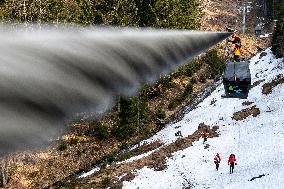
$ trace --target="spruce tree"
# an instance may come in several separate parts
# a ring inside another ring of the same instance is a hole
[[[277,20],[276,28],[273,34],[272,43],[272,50],[276,57],[283,57],[284,55],[284,45],[283,47],[284,39],[284,1],[282,0],[280,4],[278,4],[277,8],[276,6],[274,7],[275,13],[275,17],[278,21]]]
[[[149,121],[148,111],[149,113],[148,101],[146,97],[142,95],[139,98],[139,103],[138,101],[138,97],[131,98],[129,99],[123,98],[121,97],[118,103],[119,103],[120,109],[118,113],[117,121],[114,132],[116,137],[121,140],[127,139],[137,132],[139,131],[138,135],[139,134],[143,135],[147,134],[147,125]]]

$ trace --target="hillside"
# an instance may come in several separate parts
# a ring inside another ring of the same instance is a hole
[[[202,122],[211,128],[218,127],[218,135],[210,136],[205,146],[200,139],[192,143],[192,147],[177,151],[166,158],[164,170],[156,171],[150,168],[145,167],[141,169],[133,170],[135,177],[132,181],[124,182],[124,188],[187,188],[230,188],[282,188],[284,169],[284,163],[283,118],[283,85],[284,81],[283,74],[283,59],[276,59],[272,54],[271,50],[267,49],[264,53],[258,54],[250,60],[250,69],[252,73],[252,80],[256,86],[251,89],[247,100],[233,99],[223,99],[219,97],[224,93],[222,84],[194,110],[185,115],[183,119],[176,123],[167,125],[165,129],[150,139],[144,142],[153,142],[158,141],[168,146],[182,138],[174,136],[174,133],[180,130],[184,140],[188,139],[197,129]],[[236,154],[237,164],[234,173],[230,176],[226,158],[232,153]],[[218,152],[221,154],[222,158],[220,170],[216,172],[213,161],[214,155]],[[270,88],[268,93],[266,87]],[[276,80],[280,81],[275,84]],[[139,157],[134,161],[138,161]]]
[[[184,118],[176,123],[167,125],[167,127],[148,140],[139,148],[133,148],[129,153],[132,158],[116,163],[111,163],[102,168],[97,166],[89,172],[86,172],[80,175],[80,179],[71,179],[72,185],[82,188],[96,187],[107,188],[123,187],[127,188],[178,188],[194,186],[197,188],[211,187],[216,188],[225,188],[227,183],[231,181],[223,179],[222,175],[226,173],[226,167],[222,169],[219,177],[213,177],[217,174],[214,169],[213,159],[215,152],[220,152],[224,158],[222,163],[223,168],[229,154],[233,151],[237,154],[238,161],[243,162],[247,158],[253,162],[259,151],[251,159],[245,152],[240,150],[249,140],[257,140],[253,138],[247,133],[252,133],[259,134],[254,125],[252,130],[243,131],[236,126],[247,124],[249,126],[255,123],[260,125],[265,123],[256,121],[261,115],[261,111],[271,110],[264,105],[268,100],[261,101],[261,98],[267,96],[256,93],[261,91],[262,85],[267,82],[266,88],[272,84],[268,83],[277,76],[281,70],[274,69],[282,60],[275,60],[270,50],[266,50],[269,54],[259,61],[259,54],[251,60],[251,68],[255,87],[253,89],[247,101],[234,99],[221,99],[220,96],[224,93],[223,86],[219,84],[216,90],[194,110],[184,116]],[[224,29],[224,21],[227,21],[228,25],[232,24],[230,17],[240,19],[238,12],[233,12],[236,14],[223,15],[227,8],[237,6],[236,1],[228,2],[204,1],[204,13],[203,20],[208,20],[203,23],[203,28],[210,30],[214,29],[219,30]],[[258,53],[259,49],[265,48],[270,40],[255,38],[251,27],[247,35],[242,36],[244,47],[247,51],[247,58]],[[200,138],[199,133],[203,128],[210,126],[210,138],[208,144],[204,146]],[[244,178],[252,179],[266,173],[259,173],[255,170],[248,174],[238,176],[236,180],[231,184],[241,183]],[[257,73],[268,72],[266,69],[269,62],[273,62],[270,66],[270,77],[263,81]],[[255,22],[256,14],[249,14],[250,19],[249,24],[252,26]],[[280,179],[272,183],[277,189]],[[244,118],[245,121],[237,121],[230,118],[235,116],[237,120]],[[220,11],[219,17],[217,13],[213,14],[214,8]],[[251,147],[253,150],[256,143],[252,143]],[[258,104],[261,104],[260,116]],[[276,137],[281,137],[282,130]],[[263,187],[261,181],[257,186]],[[216,139],[219,143],[212,144]],[[261,120],[265,120],[268,118],[264,116]],[[281,151],[277,151],[273,154],[281,153]],[[240,184],[235,186],[240,189]],[[247,118],[250,115],[257,116]],[[248,182],[247,188],[251,187]],[[267,146],[276,144],[265,144]],[[261,56],[266,55],[263,52]],[[278,163],[283,160],[279,159]],[[264,64],[257,64],[261,62]]]
[[[176,151],[186,149],[192,145],[195,141],[199,141],[199,133],[204,126],[197,128],[201,123],[205,123],[205,126],[211,126],[210,132],[212,137],[218,136],[218,128],[221,126],[217,124],[219,119],[226,119],[221,116],[215,119],[214,124],[206,123],[206,119],[203,117],[210,112],[219,112],[221,105],[228,107],[227,103],[232,100],[227,99],[216,109],[204,111],[204,108],[197,109],[202,113],[191,117],[197,118],[196,123],[188,122],[188,115],[185,116],[182,121],[167,127],[152,138],[146,141],[146,143],[139,148],[134,148],[121,159],[124,159],[130,156],[135,156],[121,163],[115,163],[115,162],[107,164],[106,167],[96,167],[89,172],[81,173],[80,179],[65,180],[64,184],[70,182],[70,186],[75,186],[79,188],[99,187],[104,188],[111,187],[109,188],[121,187],[123,181],[134,180],[129,183],[125,182],[125,187],[134,188],[138,187],[147,188],[167,188],[167,186],[172,186],[168,188],[179,188],[183,186],[182,183],[186,184],[187,180],[181,178],[182,182],[177,184],[172,183],[168,185],[161,181],[160,186],[156,181],[158,178],[166,176],[163,172],[172,172],[167,165],[167,163],[176,152]],[[251,33],[245,36],[242,36],[244,47],[250,49],[248,52],[247,57],[249,57],[255,54],[259,51],[256,44],[261,45],[263,49],[269,42],[269,40],[256,38]],[[223,91],[222,86],[220,86],[216,89],[221,90],[216,97],[211,98],[210,104],[214,105],[215,101],[220,98]],[[229,111],[226,115],[228,120],[233,115],[234,111],[238,111],[239,107],[236,105],[235,110]],[[221,21],[213,24],[209,23],[205,24],[210,29],[211,25],[222,27],[222,19]],[[211,1],[210,8],[214,7],[215,3]],[[214,157],[208,157],[208,160],[204,159],[205,163]],[[211,123],[215,118],[210,114]],[[243,104],[241,107],[245,107],[249,102]],[[204,17],[208,16],[210,18],[205,10]],[[197,110],[195,110],[188,114],[192,115]],[[169,178],[176,178],[176,176],[170,175]],[[257,109],[253,108],[249,111],[257,111]],[[182,135],[183,138],[178,137],[175,135]],[[222,7],[222,3],[217,5]],[[200,148],[205,148],[202,144]],[[144,169],[148,170],[144,173]],[[191,127],[193,123],[195,126]],[[210,100],[204,100],[208,102]],[[224,109],[222,106],[222,112]],[[221,115],[223,113],[217,113]],[[145,168],[150,167],[151,169]]]
[[[256,38],[254,31],[254,27],[259,23],[263,23],[263,32],[266,33],[272,32],[273,28],[269,19],[265,17],[264,12],[264,5],[258,0],[251,0],[248,5],[249,9],[246,15],[246,31],[245,35],[241,33],[242,19],[242,5],[240,1],[230,0],[226,1],[211,0],[201,1],[200,2],[203,11],[203,15],[201,19],[201,27],[203,30],[218,31],[224,31],[228,27],[236,29],[237,33],[241,35],[243,48],[245,57],[249,58],[256,54],[260,49],[265,49],[270,43],[270,38]]]
[[[197,136],[199,131],[196,126],[188,128],[190,132],[180,131],[183,136],[191,135],[183,145],[184,140],[173,141],[170,136],[168,140],[162,140],[143,146],[139,149],[127,151],[127,149],[143,139],[148,138],[156,133],[161,133],[168,130],[160,131],[167,123],[180,118],[180,111],[206,89],[214,89],[214,80],[221,75],[224,64],[222,58],[223,44],[220,44],[217,48],[199,57],[190,65],[189,64],[161,80],[153,86],[148,86],[146,91],[150,93],[151,100],[141,102],[148,105],[150,121],[142,129],[126,140],[121,141],[113,136],[113,129],[116,125],[118,110],[118,105],[103,118],[100,125],[95,122],[79,121],[71,125],[70,132],[56,141],[47,149],[22,152],[10,155],[1,161],[7,169],[6,173],[9,180],[5,188],[74,188],[88,188],[92,186],[104,188],[116,180],[120,180],[115,186],[121,187],[123,180],[131,180],[135,177],[131,171],[146,166],[152,167],[156,170],[164,170],[166,159],[178,150],[186,149],[195,141],[200,140]],[[220,1],[214,0],[200,1],[200,6],[204,13],[200,21],[198,11],[192,13],[183,11],[184,6],[189,10],[197,10],[196,5],[187,5],[185,1],[177,7],[170,4],[177,1],[156,1],[155,9],[146,9],[151,16],[154,12],[156,20],[142,20],[144,12],[132,12],[133,7],[126,4],[134,1],[100,1],[94,5],[89,0],[87,4],[81,3],[86,1],[59,1],[54,0],[42,5],[44,15],[39,7],[24,12],[26,4],[18,4],[14,6],[15,1],[5,1],[11,3],[3,8],[1,2],[1,16],[26,22],[36,21],[50,21],[55,22],[61,19],[65,22],[70,21],[75,23],[86,24],[93,22],[106,25],[139,26],[147,26],[164,28],[197,29],[200,23],[203,30],[222,31],[227,26],[235,27],[234,20],[241,20],[240,13],[236,10],[239,5],[234,1]],[[251,30],[256,18],[256,14],[248,14],[249,18],[250,29],[246,35],[241,36],[246,57],[249,58],[269,46],[270,39],[264,39],[256,38]],[[146,160],[135,162],[126,166],[116,167],[116,162],[149,151],[157,152],[148,156]],[[100,175],[95,174],[85,179],[76,179],[79,175],[90,170],[94,173],[98,168],[91,170],[96,164],[102,167]],[[60,10],[64,10],[61,15],[53,9],[49,10],[50,4],[59,2]],[[179,124],[166,133],[171,135],[179,131]],[[137,98],[132,98],[129,103],[131,107],[137,105]],[[216,128],[212,128],[211,137],[218,135]],[[142,10],[145,5],[137,3],[135,7]],[[77,12],[69,18],[69,14],[73,11]],[[57,14],[48,14],[49,11],[55,11]],[[83,10],[90,10],[87,15]],[[124,175],[123,179],[115,177]],[[15,15],[9,14],[14,12],[19,13]],[[163,152],[161,158],[159,149]],[[98,135],[97,128],[101,129]],[[154,141],[153,138],[145,141]],[[103,9],[97,14],[98,9]],[[119,7],[117,13],[115,7]],[[134,186],[136,181],[133,180]],[[38,13],[41,17],[37,17]]]
[[[92,171],[93,175],[88,174],[82,175],[83,180],[79,180],[77,186],[81,188],[87,188],[95,185],[97,179],[105,175],[105,186],[113,186],[112,182],[117,183],[123,182],[123,188],[129,189],[136,188],[145,189],[154,188],[221,188],[282,188],[284,172],[284,166],[283,115],[283,98],[284,68],[283,59],[276,59],[269,48],[263,52],[258,54],[250,60],[250,68],[254,85],[249,94],[248,99],[224,99],[220,97],[224,92],[223,85],[219,84],[214,92],[193,110],[185,115],[182,120],[168,125],[161,131],[143,143],[153,146],[142,153],[125,161],[113,164],[104,169],[96,169]],[[234,174],[229,174],[229,168],[227,164],[227,158],[232,152],[236,155],[237,163]],[[210,128],[209,140],[204,145],[198,133],[204,127]],[[222,159],[219,171],[216,171],[213,161],[214,156],[218,151],[221,155]],[[177,132],[181,132],[181,136],[175,136]]]

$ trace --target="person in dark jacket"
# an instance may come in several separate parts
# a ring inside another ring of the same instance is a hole
[[[234,162],[236,162],[236,159],[234,153],[233,155],[232,153],[229,157],[228,161],[228,165],[230,165],[230,174],[233,173],[234,167],[234,165],[238,164]]]
[[[218,171],[220,162],[221,162],[221,158],[219,153],[217,153],[214,158],[214,162],[216,166],[216,170]]]

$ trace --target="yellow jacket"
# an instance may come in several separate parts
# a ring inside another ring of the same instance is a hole
[[[235,55],[241,56],[242,52],[240,48],[238,47],[236,48],[234,48],[233,53]]]

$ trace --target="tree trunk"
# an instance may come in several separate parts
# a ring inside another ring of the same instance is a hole
[[[8,177],[6,176],[8,176],[7,173],[7,163],[2,162],[0,166],[0,187],[5,187],[7,184]]]

